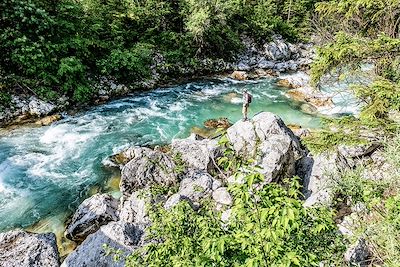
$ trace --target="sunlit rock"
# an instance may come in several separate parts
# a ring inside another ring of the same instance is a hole
[[[81,203],[73,216],[71,221],[68,225],[65,233],[66,237],[72,240],[80,241],[86,238],[90,234],[96,232],[102,225],[106,224],[111,221],[118,221],[118,201],[111,196],[107,194],[97,194],[85,200]]]

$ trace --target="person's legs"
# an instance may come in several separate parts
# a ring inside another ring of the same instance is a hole
[[[248,105],[243,105],[242,113],[243,115],[243,121],[245,121],[249,118],[247,118],[248,109]]]

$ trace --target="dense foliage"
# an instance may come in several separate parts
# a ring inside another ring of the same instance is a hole
[[[277,266],[318,266],[321,261],[332,263],[340,260],[343,247],[333,219],[333,213],[324,208],[305,208],[300,199],[299,182],[295,178],[283,185],[268,184],[256,189],[254,185],[262,182],[263,177],[256,172],[236,173],[244,178],[246,183],[228,186],[234,201],[228,221],[221,221],[221,211],[216,210],[211,201],[204,200],[199,210],[194,210],[188,202],[184,201],[174,207],[170,210],[166,210],[161,206],[155,208],[149,213],[153,223],[148,231],[148,239],[153,241],[143,248],[138,250],[127,259],[127,266]]]
[[[91,82],[97,75],[111,76],[127,83],[143,80],[149,76],[153,58],[156,52],[161,53],[166,62],[164,67],[174,72],[176,64],[195,66],[198,61],[204,57],[221,58],[231,58],[241,49],[240,34],[245,33],[257,39],[264,39],[269,37],[271,33],[277,32],[289,38],[298,38],[308,27],[307,20],[316,0],[285,0],[239,1],[235,0],[221,1],[207,1],[179,0],[169,1],[155,0],[123,1],[78,0],[41,1],[35,0],[5,0],[0,2],[0,51],[2,55],[0,62],[0,104],[7,104],[7,95],[12,89],[18,93],[24,92],[52,100],[64,94],[78,102],[87,101],[92,95]]]

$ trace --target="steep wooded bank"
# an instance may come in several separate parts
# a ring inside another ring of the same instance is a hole
[[[234,68],[230,66],[225,66],[225,62],[238,62],[237,57],[244,48],[243,38],[249,37],[261,46],[271,40],[272,35],[278,33],[290,40],[302,39],[308,28],[307,19],[313,10],[314,0],[300,1],[262,1],[258,2],[236,1],[156,1],[152,0],[138,1],[101,1],[93,0],[71,1],[6,0],[0,3],[0,23],[1,27],[0,44],[1,57],[0,62],[0,110],[13,104],[18,106],[18,101],[13,101],[12,95],[23,96],[34,96],[40,99],[64,105],[90,104],[98,93],[95,87],[105,81],[112,87],[126,83],[132,90],[152,87],[153,83],[178,78],[203,75]]]

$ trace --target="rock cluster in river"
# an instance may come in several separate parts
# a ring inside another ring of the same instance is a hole
[[[161,204],[168,210],[181,201],[187,201],[194,209],[198,208],[202,199],[208,197],[216,202],[216,207],[224,212],[221,220],[225,223],[229,222],[230,209],[233,199],[227,189],[229,183],[243,182],[240,177],[231,177],[227,179],[218,174],[218,168],[215,163],[224,149],[214,140],[196,138],[192,136],[186,139],[174,140],[170,146],[164,151],[142,147],[133,147],[121,152],[120,156],[113,156],[114,164],[122,169],[120,188],[122,196],[119,202],[106,194],[95,195],[83,202],[78,208],[68,226],[66,232],[68,238],[83,241],[74,251],[65,258],[61,266],[67,267],[84,266],[124,266],[124,257],[146,243],[145,236],[146,229],[151,223],[147,210],[147,205]],[[335,153],[325,153],[314,156],[301,146],[299,140],[280,118],[271,113],[263,112],[253,117],[251,121],[239,121],[227,130],[227,137],[232,144],[235,151],[245,157],[252,157],[266,178],[265,182],[280,181],[281,179],[298,175],[304,180],[305,206],[320,205],[328,205],[332,196],[328,186],[331,181],[331,175],[349,168],[356,162],[380,152],[378,147],[363,146],[352,149],[344,147]],[[7,266],[58,266],[58,254],[55,248],[55,239],[53,234],[40,235],[17,231],[0,234],[0,261],[5,262]],[[349,262],[356,263],[368,256],[368,247],[361,240],[347,253]],[[115,262],[112,255],[107,252],[110,248],[121,251],[121,261]],[[163,189],[163,194],[153,194],[147,189],[152,186]],[[30,256],[21,251],[34,249],[34,265]],[[52,265],[45,265],[50,261]],[[120,159],[117,163],[114,159]]]

